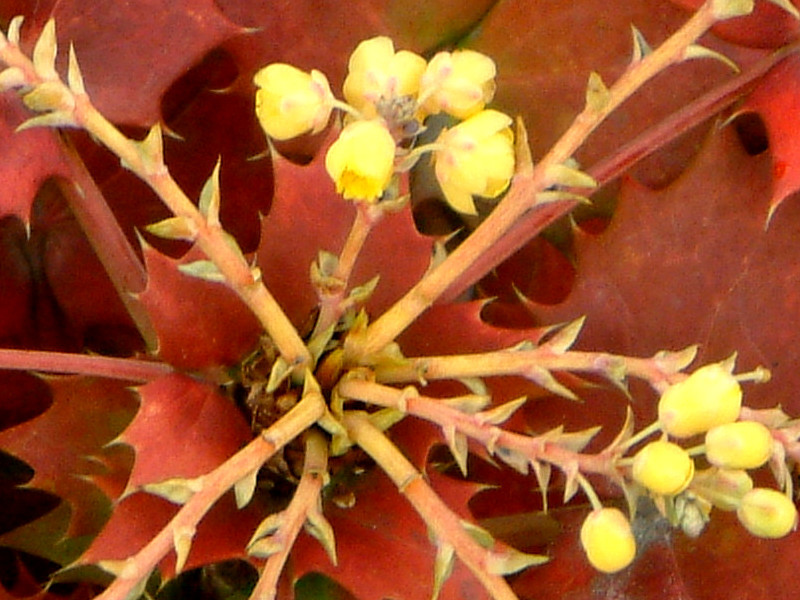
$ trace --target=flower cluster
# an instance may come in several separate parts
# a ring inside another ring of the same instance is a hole
[[[410,51],[396,51],[392,41],[385,36],[362,41],[351,55],[343,88],[344,102],[334,98],[326,76],[317,70],[306,73],[290,65],[279,63],[267,65],[255,75],[257,116],[266,134],[279,141],[307,133],[317,133],[327,126],[334,107],[346,112],[344,128],[328,150],[325,164],[338,192],[346,199],[374,203],[382,197],[397,174],[410,168],[422,154],[431,153],[434,171],[446,201],[456,210],[465,213],[475,213],[474,196],[497,198],[508,186],[515,168],[514,143],[510,117],[496,110],[486,109],[494,94],[495,63],[488,57],[472,50],[441,51],[429,61]],[[423,131],[425,118],[442,112],[461,122],[443,130],[434,143],[414,148],[417,136]]]
[[[739,522],[753,535],[766,538],[781,538],[797,526],[798,516],[789,485],[786,492],[755,486],[748,470],[760,468],[779,455],[773,433],[766,425],[758,421],[742,419],[742,391],[736,378],[722,364],[710,364],[699,369],[684,380],[669,387],[661,396],[658,407],[658,421],[644,432],[649,433],[661,430],[663,437],[644,445],[629,462],[632,481],[655,498],[657,506],[677,525],[691,535],[697,535],[708,520],[712,508],[736,512]],[[596,508],[585,520],[581,533],[581,542],[591,564],[600,571],[613,572],[626,567],[634,558],[635,542],[627,519],[616,509]],[[686,449],[678,442],[703,435],[705,443]],[[694,456],[704,456],[704,468],[696,469]]]

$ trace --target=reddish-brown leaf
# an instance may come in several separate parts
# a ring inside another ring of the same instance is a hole
[[[169,478],[191,478],[199,476],[220,465],[251,438],[250,428],[231,400],[220,395],[214,387],[183,375],[173,373],[138,388],[141,406],[134,420],[118,440],[132,446],[136,454],[134,465],[128,484],[128,491],[133,491],[146,484],[159,482]]]
[[[800,117],[800,59],[796,56],[791,56],[773,69],[764,79],[759,86],[748,98],[741,111],[754,111],[763,119],[768,135],[768,141],[772,159],[772,193],[770,201],[770,216],[787,197],[800,189],[800,141],[796,133],[797,124]]]
[[[232,290],[224,284],[211,282],[182,273],[178,269],[179,264],[187,264],[204,257],[197,251],[192,251],[177,261],[170,258],[147,246],[144,250],[148,276],[148,286],[140,296],[149,313],[158,336],[158,357],[178,368],[200,369],[231,365],[240,360],[245,353],[254,348],[261,330],[255,317]]]
[[[335,193],[334,185],[324,168],[324,149],[307,166],[296,165],[279,156],[273,159],[276,186],[272,209],[262,224],[261,242],[257,254],[264,281],[292,321],[299,325],[305,321],[318,300],[309,275],[311,264],[316,261],[320,250],[339,255],[355,216],[355,207]],[[420,277],[430,264],[433,241],[417,233],[409,209],[393,214],[387,214],[373,229],[355,265],[350,281],[351,286],[363,285],[380,274],[378,286],[366,306],[371,315],[380,314]],[[326,144],[334,142],[331,134]]]
[[[36,471],[28,486],[55,494],[64,500],[69,508],[67,515],[71,514],[66,530],[58,532],[54,543],[61,534],[71,538],[96,534],[108,516],[110,507],[106,496],[91,480],[96,476],[125,479],[128,470],[116,471],[117,461],[105,459],[112,454],[105,446],[116,438],[129,421],[135,408],[135,399],[122,382],[81,377],[66,377],[47,379],[53,398],[52,406],[37,417],[0,432],[0,447],[29,464]]]

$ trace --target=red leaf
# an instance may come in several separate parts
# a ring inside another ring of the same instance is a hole
[[[131,445],[136,453],[134,465],[128,484],[128,491],[132,492],[143,485],[177,477],[190,478],[199,476],[217,467],[234,453],[251,438],[250,428],[231,400],[220,395],[213,386],[179,374],[165,376],[138,388],[141,404],[139,411],[133,421],[118,440]]]
[[[233,291],[224,284],[211,282],[179,272],[178,266],[204,257],[197,251],[187,253],[179,261],[169,258],[147,246],[144,251],[149,283],[140,296],[149,313],[158,337],[158,354],[161,359],[179,368],[200,369],[234,364],[248,351],[254,348],[261,331],[258,321]],[[191,298],[191,311],[186,305]]]
[[[355,214],[355,207],[335,193],[334,184],[324,169],[324,148],[309,165],[296,165],[279,156],[273,160],[276,186],[272,209],[262,224],[261,242],[257,255],[264,281],[294,324],[302,324],[317,304],[317,297],[309,276],[310,267],[322,249],[337,255],[342,248]],[[380,314],[420,277],[430,263],[432,240],[417,233],[409,209],[394,214],[388,214],[374,227],[356,263],[350,282],[352,287],[366,283],[376,275],[380,275],[378,286],[366,306],[370,315]],[[332,143],[334,131],[330,133],[327,143]]]
[[[28,463],[36,471],[28,486],[56,494],[67,502],[72,510],[72,517],[66,535],[72,537],[95,534],[108,514],[108,498],[91,482],[94,476],[111,476],[107,469],[113,465],[105,459],[110,454],[106,446],[120,433],[131,417],[135,406],[134,398],[123,383],[116,381],[76,377],[47,379],[53,395],[53,405],[40,415],[0,433],[0,447]],[[112,474],[125,477],[127,472]]]
[[[762,118],[767,129],[773,165],[772,173],[773,183],[772,195],[770,201],[770,217],[788,196],[800,189],[800,140],[796,134],[797,123],[800,118],[800,59],[796,56],[791,56],[774,68],[764,79],[756,90],[750,95],[742,108],[742,111],[754,111]]]

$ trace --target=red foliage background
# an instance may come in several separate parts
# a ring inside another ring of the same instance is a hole
[[[268,62],[282,61],[324,71],[339,90],[349,53],[361,38],[390,34],[398,47],[427,54],[456,42],[487,53],[499,64],[497,108],[525,117],[535,160],[555,141],[581,107],[587,74],[595,69],[608,83],[621,73],[631,56],[630,25],[634,24],[655,47],[677,28],[700,2],[655,0],[549,2],[545,0],[498,2],[284,0],[266,3],[231,0],[15,2],[0,5],[2,29],[16,13],[26,16],[22,45],[28,52],[48,18],[55,17],[62,49],[74,43],[89,93],[100,110],[134,137],[159,120],[176,135],[165,143],[169,168],[190,196],[195,198],[220,155],[224,224],[258,260],[268,285],[298,326],[314,305],[307,267],[320,248],[336,252],[349,224],[318,159],[325,134],[279,146],[289,160],[249,160],[267,147],[253,115],[253,73]],[[742,103],[679,137],[599,192],[594,211],[577,213],[578,225],[563,222],[524,248],[477,287],[496,302],[438,306],[402,336],[406,354],[461,352],[504,347],[533,333],[520,330],[588,316],[579,347],[636,355],[700,344],[699,362],[716,361],[738,351],[738,370],[764,365],[774,373],[770,384],[747,389],[748,405],[775,406],[798,416],[800,289],[800,203],[800,148],[794,126],[800,116],[800,62],[793,56],[772,70]],[[43,378],[3,371],[0,376],[0,446],[17,460],[3,454],[0,503],[9,508],[0,519],[1,598],[40,595],[29,573],[34,555],[65,565],[88,548],[83,560],[124,557],[175,509],[135,488],[170,473],[188,477],[221,462],[247,437],[247,424],[212,387],[174,374],[130,392],[126,385],[71,377]],[[28,114],[12,91],[0,94],[0,346],[128,355],[144,351],[130,321],[66,202],[76,169],[60,133],[36,129],[13,133]],[[530,545],[555,559],[514,578],[521,598],[783,598],[793,587],[800,546],[797,534],[776,542],[756,541],[722,516],[697,540],[689,540],[646,514],[636,524],[643,553],[632,568],[617,576],[598,575],[587,566],[574,535],[586,508],[578,505],[553,511],[564,532],[544,540],[538,525],[530,525]],[[312,539],[300,538],[291,569],[295,577],[312,570],[328,572],[360,598],[427,598],[433,554],[421,523],[381,475],[372,473],[360,483],[356,509],[327,508],[337,534],[342,565],[335,570]],[[259,332],[256,322],[224,287],[189,278],[176,270],[186,249],[143,236],[148,240],[141,252],[150,278],[141,298],[152,314],[159,338],[158,357],[181,369],[208,370],[233,364],[254,345]],[[695,60],[662,73],[597,131],[576,158],[588,167],[692,100],[733,77],[722,63]],[[381,285],[369,308],[377,315],[426,269],[433,240],[418,233],[409,214],[384,220],[356,269],[356,285],[381,272]],[[607,390],[585,390],[581,405],[551,397],[513,380],[490,382],[499,402],[525,389],[531,396],[523,425],[536,432],[563,423],[569,430],[603,424],[598,444],[613,437],[624,416],[626,400]],[[133,244],[142,227],[167,215],[148,189],[79,131],[65,134],[80,153]],[[482,518],[519,513],[517,540],[528,534],[525,513],[540,508],[534,480],[476,465],[475,476],[502,487],[477,493],[474,486],[431,475],[438,489],[460,512]],[[719,26],[702,41],[747,68],[778,46],[798,39],[798,22],[762,0],[753,16]],[[258,517],[258,506],[238,513],[229,501],[212,510],[193,549],[190,566],[239,555]],[[427,427],[400,428],[395,438],[420,464],[439,437]],[[444,598],[484,597],[468,573],[459,568],[444,589]],[[634,409],[640,424],[653,417],[653,396],[634,386]],[[386,551],[386,560],[367,573],[365,564]],[[420,211],[421,228],[429,231],[431,216]]]

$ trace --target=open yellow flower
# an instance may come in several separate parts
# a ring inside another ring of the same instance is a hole
[[[254,75],[254,82],[259,88],[256,93],[256,113],[262,127],[269,136],[279,140],[289,139],[308,132],[317,133],[325,127],[329,119],[334,100],[328,81],[324,74],[315,70],[308,73],[288,64],[274,63],[263,68]]]
[[[356,121],[346,126],[327,152],[325,166],[336,186],[337,191],[346,199],[374,202],[381,196],[389,184],[394,170],[395,142],[385,125],[381,121],[369,120],[367,121]]]
[[[455,210],[463,213],[476,214],[473,195],[495,198],[507,188],[514,171],[515,161],[513,135],[511,128],[512,118],[496,110],[484,110],[450,129],[443,130],[436,142],[434,153],[435,173],[447,201]]]
[[[459,119],[465,119],[482,110],[494,96],[496,68],[494,61],[486,55],[470,50],[461,50],[453,52],[440,52],[431,59],[421,79],[420,100],[425,111],[430,115],[443,111]]]
[[[415,96],[419,89],[421,75],[425,69],[426,63],[422,57],[409,51],[395,52],[392,40],[384,36],[379,36],[361,42],[352,54],[349,61],[349,70],[343,86],[343,91],[346,101],[368,118],[377,116],[376,104],[382,99],[388,101],[405,96]]]

